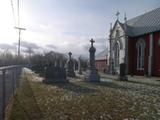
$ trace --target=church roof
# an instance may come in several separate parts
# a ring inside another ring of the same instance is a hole
[[[136,17],[127,21],[127,27],[126,34],[130,36],[137,36],[142,35],[144,34],[153,32],[158,31],[160,30],[160,8],[158,8],[156,9],[151,11]]]
[[[106,49],[96,55],[95,58],[95,60],[106,60],[107,59],[108,49]]]

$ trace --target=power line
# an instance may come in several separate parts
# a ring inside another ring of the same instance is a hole
[[[19,30],[18,31],[18,37],[19,35],[18,42],[18,56],[20,56],[20,48],[21,34],[21,30],[27,30],[24,28],[20,27],[20,14],[19,10],[20,12],[19,7],[19,0],[17,0],[17,23],[16,25],[16,20],[14,8],[13,1],[11,0],[11,4],[12,8],[13,19],[15,23],[15,29]]]
[[[11,0],[12,13],[15,26],[16,26],[16,19],[14,9],[13,1]]]
[[[18,29],[19,33],[18,36],[19,34],[18,45],[18,56],[20,56],[20,49],[21,35],[21,31],[23,30],[27,30],[24,28],[20,27],[20,19],[19,15],[20,17],[19,13],[20,15],[19,10],[19,0],[17,0],[17,13],[18,17],[17,15],[18,19],[18,26],[14,28],[17,29]]]
[[[15,29],[19,30],[18,31],[18,37],[19,35],[18,42],[18,56],[20,56],[20,48],[21,34],[21,30],[27,30],[24,28],[20,27],[20,20],[19,7],[19,0],[17,0],[17,25],[16,27],[16,22],[14,10],[13,1],[11,0],[12,12],[14,17],[15,25]]]
[[[20,27],[20,23],[19,12],[19,0],[17,0],[17,9],[18,21],[18,27]]]

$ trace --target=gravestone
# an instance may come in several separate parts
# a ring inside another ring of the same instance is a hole
[[[91,46],[89,50],[90,55],[89,64],[89,68],[86,73],[85,78],[86,81],[93,82],[100,82],[100,76],[97,71],[95,65],[95,54],[96,50],[93,45],[94,42],[96,42],[92,39],[89,41],[91,42]]]
[[[82,74],[81,62],[81,58],[79,56],[78,61],[78,73],[81,74]]]
[[[69,57],[69,58],[67,62],[67,76],[70,77],[75,77],[74,66],[74,62],[71,57],[72,53],[70,52],[68,53]]]
[[[61,69],[63,66],[62,60],[60,60],[60,64],[59,65]]]
[[[55,83],[64,83],[69,81],[66,79],[66,71],[64,67],[65,66],[59,66],[58,62],[56,60],[54,66],[49,65],[51,66],[46,66],[45,69],[45,80],[43,82],[48,84]]]
[[[127,80],[127,77],[125,71],[125,66],[126,68],[125,63],[121,63],[120,66],[120,73],[118,79],[121,80]]]

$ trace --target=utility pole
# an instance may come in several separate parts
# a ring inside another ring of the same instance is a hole
[[[16,30],[17,28],[19,32],[18,35],[19,33],[18,46],[18,56],[20,56],[20,48],[21,36],[21,30],[27,30],[25,28],[17,27],[15,27]]]
[[[27,30],[25,28],[19,27],[20,25],[19,10],[19,0],[17,0],[17,9],[18,19],[18,23],[17,28],[15,25],[15,29],[18,29],[18,37],[19,35],[18,44],[18,57],[20,57],[20,49],[21,35],[21,30]]]

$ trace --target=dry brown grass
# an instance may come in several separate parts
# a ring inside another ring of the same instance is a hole
[[[158,100],[157,96],[149,96],[141,94],[135,94],[136,92],[129,91],[128,88],[126,90],[125,86],[121,86],[113,82],[92,83],[77,81],[72,80],[72,82],[64,84],[58,84],[46,85],[41,82],[37,82],[29,79],[33,79],[35,74],[26,72],[24,72],[22,80],[21,85],[14,98],[13,108],[11,113],[10,120],[41,120],[39,119],[46,120],[125,120],[152,120],[160,118],[157,106]]]

